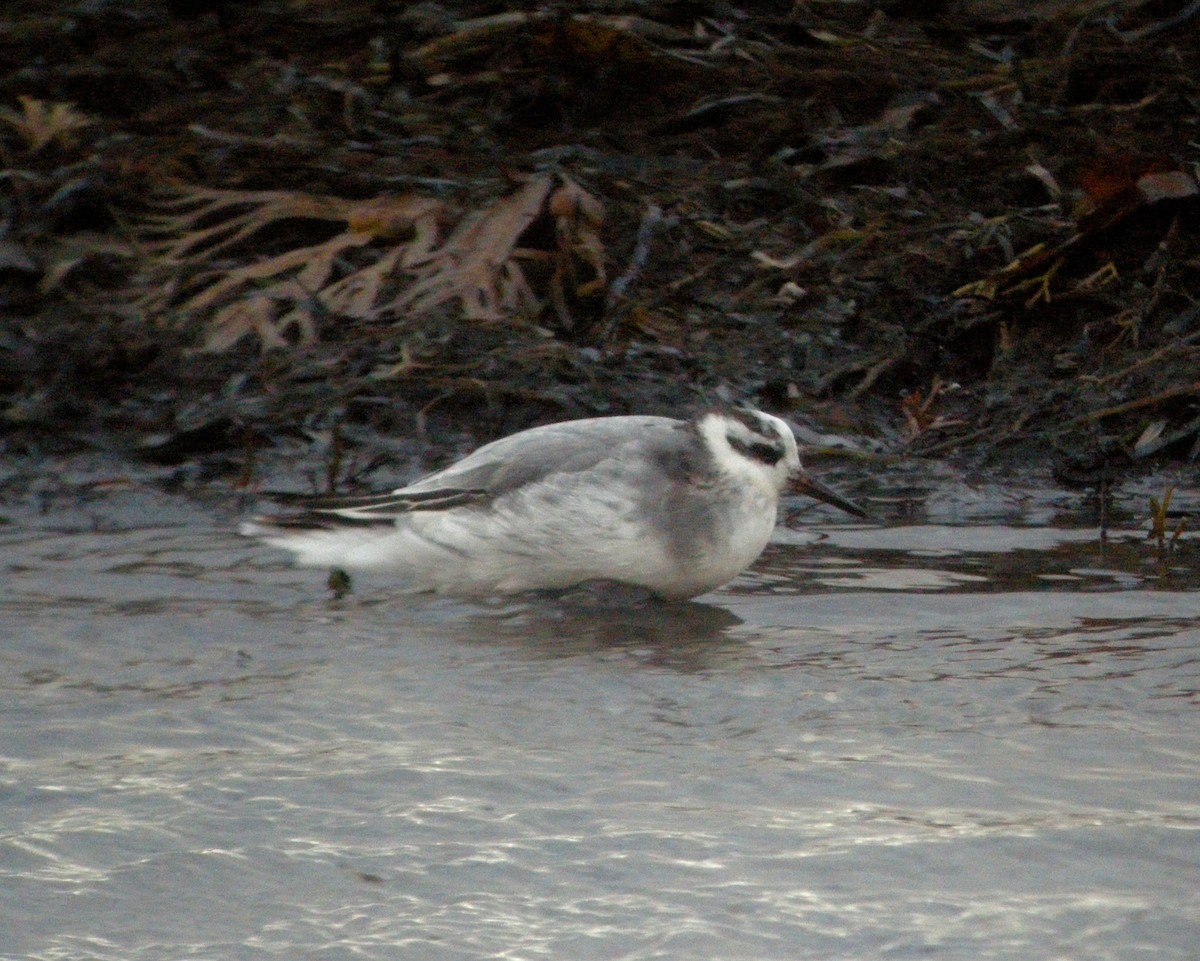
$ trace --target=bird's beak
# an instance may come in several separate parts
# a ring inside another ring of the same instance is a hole
[[[833,505],[846,512],[859,517],[868,517],[867,513],[863,508],[805,472],[801,472],[792,478],[791,484],[793,492],[803,494],[823,502]]]

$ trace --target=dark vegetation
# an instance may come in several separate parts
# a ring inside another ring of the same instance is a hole
[[[146,1],[15,2],[0,17],[0,451],[56,454],[103,441],[168,462],[215,456],[250,481],[255,452],[306,429],[334,430],[343,445],[374,436],[467,430],[480,439],[542,420],[627,412],[680,412],[712,400],[747,401],[918,456],[959,456],[1005,468],[1051,462],[1064,478],[1152,462],[1192,463],[1200,450],[1200,122],[1200,4],[1181,2],[618,2],[575,4],[327,2],[170,3]]]

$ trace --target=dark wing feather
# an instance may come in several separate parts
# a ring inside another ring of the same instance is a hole
[[[281,505],[298,508],[306,513],[338,515],[350,519],[375,520],[390,520],[399,514],[423,510],[438,510],[478,503],[490,497],[486,490],[447,488],[446,489],[411,492],[405,489],[388,493],[365,495],[308,495],[289,493],[272,494],[270,498]]]

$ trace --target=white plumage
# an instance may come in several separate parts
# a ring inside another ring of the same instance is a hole
[[[792,432],[783,420],[757,410],[706,412],[690,422],[652,416],[625,416],[568,421],[524,431],[485,445],[452,466],[384,495],[304,499],[300,512],[253,519],[241,531],[294,553],[300,565],[392,571],[412,589],[478,596],[563,588],[602,579],[642,587],[670,600],[693,597],[729,581],[759,557],[775,525],[779,496],[789,484],[857,514],[861,510],[803,472]]]

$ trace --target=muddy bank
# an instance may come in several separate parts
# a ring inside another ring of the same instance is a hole
[[[175,5],[135,0],[99,5],[13,3],[0,23],[0,113],[5,229],[0,245],[0,444],[9,455],[64,453],[98,445],[252,486],[283,452],[321,465],[315,486],[342,485],[435,462],[441,453],[538,421],[604,413],[681,412],[712,401],[748,401],[859,442],[863,455],[938,457],[1017,473],[1034,464],[1085,484],[1146,466],[1190,471],[1200,435],[1196,155],[1200,17],[1175,3],[690,5],[605,3],[577,12],[489,4],[285,3]]]

